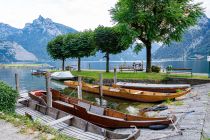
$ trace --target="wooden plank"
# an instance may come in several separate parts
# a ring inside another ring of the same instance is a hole
[[[53,125],[63,122],[67,120],[69,120],[73,118],[73,116],[69,115],[64,117],[63,117],[52,122],[47,123],[47,125],[53,126]]]
[[[82,130],[73,126],[69,126],[63,122],[59,123],[58,123],[50,127],[56,128],[55,129],[59,131],[61,131],[60,132],[72,137],[83,140],[99,140],[106,139],[103,136],[99,135],[89,132],[85,132]],[[49,116],[43,114],[30,108],[26,107],[21,107],[23,108],[17,108],[16,111],[18,114],[25,115],[25,112],[29,113],[34,119],[38,119],[40,121],[44,124],[47,124],[53,121],[55,121],[55,119]]]

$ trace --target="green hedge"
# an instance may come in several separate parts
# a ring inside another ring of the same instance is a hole
[[[152,73],[153,72],[159,73],[161,68],[158,66],[152,66],[151,69]]]
[[[16,90],[12,89],[12,87],[8,86],[8,85],[1,81],[0,82],[0,111],[7,112],[14,112],[15,108],[15,104],[18,96],[18,94]]]

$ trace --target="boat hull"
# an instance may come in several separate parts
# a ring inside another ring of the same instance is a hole
[[[183,91],[175,93],[165,93],[155,92],[151,92],[136,90],[121,88],[117,91],[115,90],[116,88],[109,87],[105,86],[103,86],[103,95],[113,97],[132,100],[134,101],[145,102],[159,102],[164,101],[168,99],[172,99],[185,95],[190,92],[190,88],[186,89]],[[92,85],[83,83],[82,86],[82,90],[88,92],[92,93],[99,94],[99,87],[93,86]],[[78,82],[70,81],[65,81],[64,84],[73,89],[74,89],[78,86]]]
[[[147,118],[138,116],[134,116],[126,114],[121,113],[113,110],[107,109],[104,113],[109,115],[101,115],[91,112],[91,110],[87,110],[87,109],[77,104],[77,103],[82,100],[76,100],[61,94],[58,92],[54,90],[52,90],[53,100],[52,105],[53,107],[58,109],[76,116],[85,120],[92,123],[105,128],[121,128],[138,127],[142,127],[146,128],[152,125],[168,125],[176,121],[176,117],[174,116],[170,118],[165,117],[159,118]],[[46,98],[47,97],[42,95],[46,95],[46,92],[40,91],[31,91],[33,92],[29,92],[29,96],[33,99],[37,101],[42,104],[45,102]],[[94,106],[90,104],[90,107],[97,107],[95,106]],[[43,96],[40,99],[39,97]],[[86,103],[88,103],[87,100]]]
[[[159,92],[168,93],[175,93],[179,90],[184,90],[191,87],[190,86],[189,84],[152,84],[136,83],[131,83],[123,82],[119,82],[115,84],[117,85],[116,86],[123,88],[132,89],[147,91]]]
[[[90,123],[87,121],[78,117],[53,107],[48,107],[41,104],[37,103],[37,99],[36,101],[29,99],[29,100],[21,102],[24,106],[25,105],[30,108],[53,118],[57,120],[58,119],[71,115],[72,117],[71,119],[63,122],[64,123],[65,123],[70,126],[68,127],[73,127],[75,132],[78,134],[84,131],[84,132],[88,132],[88,136],[89,135],[92,133],[96,134],[100,136],[104,136],[101,138],[106,139],[113,139],[118,140],[116,139],[123,140],[133,140],[137,139],[140,135],[140,130],[136,128],[131,128],[129,132],[125,131],[122,133],[115,132],[111,130],[105,129],[101,127],[94,124]],[[33,114],[27,113],[32,116],[34,115],[35,116],[33,112]],[[83,137],[80,137],[84,139],[84,134]],[[23,112],[21,108],[21,113]],[[90,137],[89,138],[90,140]]]

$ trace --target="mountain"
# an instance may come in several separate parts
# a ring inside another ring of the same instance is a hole
[[[49,61],[50,57],[47,53],[46,48],[47,44],[50,40],[58,35],[69,33],[76,32],[76,30],[70,27],[54,22],[51,19],[40,16],[31,23],[26,23],[24,28],[20,29],[15,28],[7,24],[0,23],[0,62],[30,61]],[[153,59],[173,60],[178,60],[201,59],[205,59],[208,54],[210,47],[210,20],[206,16],[202,16],[199,20],[197,25],[190,28],[183,34],[183,40],[180,42],[172,42],[169,46],[164,45],[162,46],[154,43],[152,49],[152,55]],[[111,55],[109,60],[116,61],[123,61],[146,60],[146,53],[145,48],[138,54],[134,53],[132,48],[129,49],[120,53],[116,55]],[[95,56],[84,58],[81,60],[98,61],[105,60],[102,53],[98,52]]]
[[[6,40],[8,37],[13,35],[14,34],[18,35],[19,34],[21,33],[21,30],[15,28],[10,26],[10,25],[2,23],[0,23],[0,40],[3,41],[1,40]]]
[[[40,16],[36,19],[32,21],[34,22],[30,23],[26,23],[24,28],[23,29],[19,29],[12,27],[8,24],[0,23],[0,52],[1,56],[0,58],[0,62],[4,62],[25,61],[48,61],[50,58],[46,50],[47,43],[53,38],[59,35],[73,32],[77,31],[74,29],[58,23],[53,22],[51,19],[42,17],[43,16]],[[119,54],[110,56],[110,59],[114,61],[139,60],[145,60],[145,54],[146,56],[145,49],[144,49],[138,54],[134,53],[132,48],[129,48],[129,49]],[[83,58],[83,60],[92,60],[97,61],[104,60],[103,56],[105,55],[99,52],[94,56],[92,56],[87,58]],[[153,52],[156,51],[159,45],[155,44],[153,48]],[[25,54],[23,55],[18,55],[20,54]],[[31,57],[28,56],[31,55]]]
[[[38,60],[36,56],[33,54],[27,51],[20,45],[15,42],[5,41],[0,41],[0,60],[1,60],[0,62],[7,62],[24,61],[36,61]]]
[[[44,18],[40,16],[36,19],[32,21],[34,22],[30,23],[26,23],[24,28],[22,29],[17,29],[6,24],[2,23],[0,23],[0,48],[2,48],[4,48],[4,50],[0,49],[0,53],[2,54],[2,57],[0,57],[0,62],[9,61],[37,61],[37,60],[41,61],[45,61],[50,58],[49,57],[46,50],[47,43],[53,38],[59,35],[73,32],[77,31],[74,29],[58,23],[53,22],[52,20],[48,18]],[[21,49],[23,53],[24,52],[33,56],[29,57],[27,56],[29,55],[22,55],[22,58],[18,57],[19,59],[15,59],[18,58],[14,55],[15,51],[17,55],[20,50]],[[2,53],[5,51],[10,52],[14,52],[12,53]],[[3,44],[8,44],[6,45],[6,49]],[[18,48],[16,47],[19,46]]]
[[[164,45],[159,48],[154,54],[153,57],[154,59],[173,60],[183,60],[202,59],[206,59],[206,57],[208,54],[210,50],[210,19],[208,19],[205,15],[199,19],[197,25],[194,26],[189,28],[183,35],[183,38],[181,42],[173,42],[169,45]]]

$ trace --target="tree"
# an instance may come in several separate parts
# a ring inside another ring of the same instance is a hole
[[[99,51],[102,51],[100,52],[105,53],[106,63],[106,72],[109,72],[109,66],[110,54],[115,54],[119,53],[128,48],[126,45],[122,45],[121,40],[121,32],[118,31],[117,28],[113,27],[106,27],[100,26],[96,28],[94,32],[95,32],[94,39],[95,39],[95,43]]]
[[[78,71],[81,71],[81,58],[90,56],[95,54],[95,50],[96,50],[94,43],[93,34],[93,32],[88,30],[88,31],[73,33],[75,34],[68,34],[64,40],[65,44],[68,49],[69,52],[73,52],[71,54],[71,58],[78,58]]]
[[[64,64],[66,59],[70,57],[71,55],[71,53],[67,51],[66,45],[65,47],[63,40],[64,39],[64,35],[60,35],[58,36],[49,42],[48,41],[47,50],[48,53],[53,59],[58,60],[56,59],[62,60],[62,70],[64,70],[65,64]]]
[[[190,26],[195,25],[197,21],[197,18],[201,16],[204,10],[200,7],[201,3],[194,3],[193,0],[140,0],[136,1],[128,0],[119,0],[115,6],[115,7],[111,9],[112,19],[120,25],[124,26],[132,32],[134,32],[133,37],[139,39],[142,43],[137,46],[146,47],[147,59],[147,66],[146,71],[151,73],[151,48],[153,42],[161,42],[168,45],[172,41],[181,41],[183,32]]]

